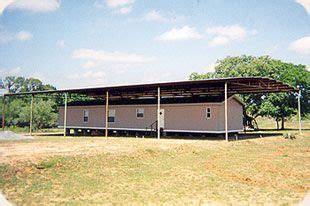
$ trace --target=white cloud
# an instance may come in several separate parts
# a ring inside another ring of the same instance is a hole
[[[134,2],[134,0],[106,0],[106,4],[109,8],[114,9],[116,13],[123,14],[127,14],[131,12],[132,10],[132,6]],[[98,3],[94,5],[98,8],[102,7],[103,6],[99,3]]]
[[[173,13],[163,14],[159,11],[155,10],[151,10],[143,16],[142,20],[144,21],[153,22],[157,22],[161,23],[166,22],[173,22],[182,21],[188,18],[189,17],[183,16],[179,16]]]
[[[0,4],[0,14],[2,14],[2,13],[6,8],[14,10],[26,10],[34,12],[50,12],[55,10],[59,8],[60,4],[60,0],[15,0],[2,0]]]
[[[300,4],[300,5],[304,7],[305,11],[306,10],[309,15],[310,15],[310,0],[295,0],[296,2]]]
[[[56,42],[56,46],[60,48],[66,48],[67,46],[64,40],[59,40]]]
[[[142,55],[132,54],[120,52],[109,52],[101,50],[83,49],[78,49],[73,52],[73,58],[87,60],[87,62],[82,66],[85,68],[92,68],[103,64],[104,63],[112,63],[131,64],[139,64],[147,62],[153,60],[153,58],[146,57]]]
[[[161,41],[168,42],[172,42],[189,40],[193,40],[200,39],[202,38],[200,34],[197,32],[195,27],[184,26],[181,28],[174,28],[160,35],[157,39]]]
[[[86,69],[90,68],[94,68],[97,67],[100,63],[101,62],[91,61],[87,61],[83,64],[83,68],[88,68]]]
[[[147,21],[163,22],[167,21],[167,18],[162,15],[157,11],[155,10],[153,10],[149,12],[145,15],[144,19]]]
[[[300,54],[305,55],[310,55],[310,36],[306,36],[306,37],[301,38],[292,42],[289,47],[292,50]]]
[[[106,73],[102,71],[98,70],[98,71],[89,70],[82,73],[76,74],[75,74],[67,76],[68,79],[78,83],[80,87],[83,86],[87,86],[87,87],[91,86],[95,86],[102,85],[105,83]]]
[[[132,7],[125,7],[121,8],[115,11],[118,13],[123,14],[127,14],[131,12],[132,11]]]
[[[228,37],[222,36],[217,36],[215,37],[209,41],[208,40],[208,45],[213,47],[215,46],[227,44],[230,40]]]
[[[112,8],[116,8],[132,5],[134,2],[134,0],[107,0],[106,3],[108,7]]]
[[[245,39],[248,34],[252,35],[256,35],[257,34],[257,30],[253,30],[249,31],[245,28],[237,24],[233,24],[235,25],[221,26],[207,27],[206,29],[206,33],[210,35],[213,38],[208,42],[209,46],[217,46],[226,44],[232,41],[241,40]]]
[[[17,0],[1,0],[0,3],[0,15],[2,15],[3,11],[12,3]]]
[[[0,43],[8,43],[15,40],[18,41],[27,41],[31,39],[32,39],[33,35],[30,33],[26,31],[22,31],[15,33],[4,31],[0,31]]]
[[[229,38],[230,39],[241,39],[245,37],[246,35],[246,29],[238,25],[230,25],[228,26],[220,26],[210,27],[206,28],[206,32],[209,34],[220,36],[225,36]]]
[[[30,33],[26,31],[22,31],[18,32],[15,36],[16,39],[20,41],[26,41],[32,39],[33,35]]]

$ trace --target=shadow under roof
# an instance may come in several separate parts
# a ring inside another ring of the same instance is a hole
[[[208,95],[223,95],[225,82],[227,85],[229,95],[238,94],[261,93],[291,92],[297,92],[297,89],[285,83],[266,77],[232,77],[230,78],[222,78],[199,80],[155,83],[128,85],[101,87],[70,89],[26,92],[5,94],[5,96],[30,95],[47,94],[60,94],[64,93],[85,95],[93,97],[104,97],[107,91],[109,92],[109,97],[112,99],[120,99],[141,98],[156,97],[158,87],[160,87],[161,95],[165,97],[186,97]]]

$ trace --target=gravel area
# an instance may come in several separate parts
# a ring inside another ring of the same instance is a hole
[[[19,140],[34,139],[33,137],[29,136],[25,136],[19,135],[13,132],[9,131],[2,131],[4,132],[0,132],[0,140]]]

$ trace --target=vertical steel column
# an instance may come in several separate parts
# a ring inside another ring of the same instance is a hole
[[[227,105],[228,107],[227,102],[227,82],[225,82],[225,103],[224,101],[225,105],[225,138],[227,142],[228,140],[228,110]]]
[[[62,132],[64,132],[63,136],[66,137],[67,122],[67,102],[68,94],[67,93],[63,94],[65,95],[65,99],[64,110],[64,131]]]
[[[32,130],[33,124],[32,126],[33,122],[33,110],[34,98],[34,94],[31,95],[31,99],[30,114],[30,136],[32,136]]]
[[[6,104],[5,99],[5,94],[3,97],[3,101],[2,116],[2,129],[4,132],[5,128],[5,102]]]
[[[160,139],[160,97],[161,99],[160,91],[160,87],[158,87],[158,95],[157,110],[157,138]]]
[[[110,92],[106,91],[106,101],[105,116],[105,137],[108,138],[108,120],[109,106],[109,93]]]
[[[299,133],[301,134],[302,133],[301,118],[301,103],[300,99],[301,95],[301,90],[299,90],[298,95],[298,119]]]

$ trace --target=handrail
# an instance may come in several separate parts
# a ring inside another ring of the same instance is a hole
[[[150,127],[147,127],[146,126],[146,130],[147,132],[149,128],[150,128],[151,132],[152,132],[154,127],[155,131],[157,130],[157,120],[155,121],[150,125],[148,126]],[[154,126],[155,123],[155,128]]]
[[[153,126],[155,123],[155,130],[157,130],[157,120],[150,125],[151,127],[151,131],[153,131]]]

